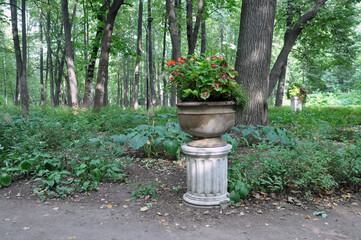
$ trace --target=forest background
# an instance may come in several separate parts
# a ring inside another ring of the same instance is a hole
[[[185,56],[193,51],[221,55],[237,68],[237,51],[244,43],[238,43],[242,2],[241,0],[221,1],[163,1],[159,0],[149,1],[64,1],[18,1],[12,0],[0,4],[0,50],[3,60],[0,66],[0,105],[13,104],[17,105],[25,101],[35,105],[76,105],[95,108],[115,104],[125,108],[134,108],[150,106],[174,106],[176,99],[165,90],[168,82],[168,74],[165,63],[175,57],[171,36],[168,30],[172,24],[165,3],[172,5],[175,11],[175,24],[179,36],[178,43],[181,56]],[[286,87],[295,81],[304,84],[309,92],[308,104],[324,104],[341,105],[360,104],[361,75],[360,70],[361,59],[360,50],[361,42],[360,7],[359,1],[336,0],[320,1],[293,1],[281,0],[277,2],[273,35],[269,90],[270,104],[282,105]],[[302,24],[294,42],[289,49],[287,38],[311,9],[316,10],[314,15]],[[279,73],[276,77],[272,76],[278,58],[288,46],[290,53],[278,68]],[[110,29],[111,45],[106,46],[104,42],[105,25],[114,20],[114,28]],[[22,88],[27,91],[28,100],[20,101]],[[21,75],[24,75],[26,86],[21,87]],[[97,96],[97,88],[102,94]],[[23,115],[28,110],[23,107]],[[254,22],[261,21],[254,18]]]

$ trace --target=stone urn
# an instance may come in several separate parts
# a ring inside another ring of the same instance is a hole
[[[226,102],[186,102],[177,104],[178,110],[178,119],[181,129],[187,133],[193,136],[193,140],[182,146],[182,151],[186,157],[187,175],[187,191],[183,196],[184,202],[192,206],[207,208],[219,207],[224,202],[229,202],[227,187],[227,177],[228,161],[227,156],[233,147],[221,138],[222,134],[230,131],[235,124],[235,115],[234,102],[228,101]]]
[[[235,107],[235,103],[232,101],[225,101],[221,102],[185,102],[177,104],[178,110],[178,119],[181,129],[185,132],[193,136],[193,140],[186,144],[189,146],[196,147],[221,147],[228,144],[220,137],[225,133],[231,130],[235,123],[236,114]]]
[[[302,111],[302,99],[300,97],[294,96],[292,97],[291,98],[291,109],[293,112],[298,111],[296,110]]]

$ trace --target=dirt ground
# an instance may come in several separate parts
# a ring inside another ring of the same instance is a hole
[[[80,239],[89,240],[106,239],[110,240],[133,239],[246,239],[252,240],[257,239],[278,240],[287,239],[344,239],[361,240],[361,192],[349,192],[345,191],[323,196],[318,196],[312,201],[306,201],[300,196],[294,194],[281,196],[253,193],[251,197],[237,206],[230,206],[225,209],[200,209],[187,206],[182,202],[182,196],[186,190],[186,179],[185,168],[178,162],[173,162],[166,160],[140,160],[135,164],[129,165],[126,170],[129,177],[125,183],[101,183],[98,191],[69,196],[63,200],[49,199],[42,203],[37,197],[32,195],[31,187],[33,183],[28,181],[19,181],[14,183],[9,187],[0,189],[0,239],[5,240]],[[148,196],[136,200],[131,200],[131,192],[137,190],[139,182],[146,186],[152,183],[158,190],[158,197],[154,199]],[[313,215],[317,213],[325,215]]]

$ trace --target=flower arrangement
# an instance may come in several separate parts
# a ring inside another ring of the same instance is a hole
[[[287,91],[287,98],[290,99],[292,97],[299,97],[300,100],[303,101],[306,99],[307,95],[307,91],[305,87],[301,84],[299,83],[295,83],[294,81],[289,87]]]
[[[235,76],[238,75],[237,71],[224,60],[223,57],[213,56],[210,58],[206,58],[202,56],[193,55],[193,56],[186,58],[178,58],[177,61],[173,60],[167,63],[170,68],[171,73],[169,78],[170,84],[168,89],[175,91],[176,95],[184,102],[195,101],[199,102],[204,101],[235,101],[237,109],[242,110],[247,106],[247,97],[241,86],[235,81]]]

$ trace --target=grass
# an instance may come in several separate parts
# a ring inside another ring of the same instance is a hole
[[[132,141],[131,146],[142,147],[149,157],[156,159],[165,154],[161,143],[166,139],[178,142],[178,147],[189,138],[174,126],[177,121],[175,108],[154,108],[155,117],[148,118],[145,108],[135,111],[114,106],[105,108],[98,115],[90,110],[79,110],[76,115],[71,109],[64,107],[53,108],[31,106],[28,119],[23,119],[19,108],[9,107],[0,109],[0,187],[5,187],[20,179],[29,179],[34,181],[33,192],[41,198],[54,197],[62,198],[77,192],[84,192],[96,189],[100,181],[124,181],[127,177],[124,171],[124,164],[132,159],[127,156],[123,144]],[[327,107],[307,107],[301,112],[292,113],[289,107],[270,108],[269,115],[270,127],[251,127],[239,126],[239,134],[228,134],[224,137],[234,148],[230,156],[229,185],[235,189],[244,189],[237,196],[242,196],[251,191],[273,192],[284,193],[291,190],[307,196],[322,192],[333,192],[340,188],[357,189],[361,188],[361,106]]]

